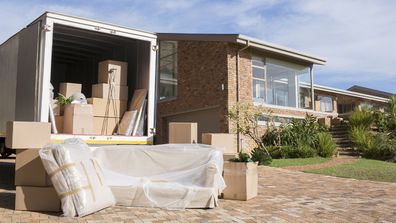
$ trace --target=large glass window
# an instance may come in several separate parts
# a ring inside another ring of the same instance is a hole
[[[160,59],[159,63],[160,65],[159,70],[160,74],[159,93],[160,100],[168,98],[172,98],[177,96],[177,41],[160,41],[160,49],[159,53],[160,55]]]
[[[333,112],[333,99],[331,97],[325,96],[318,96],[318,100],[320,101],[320,111],[323,112]]]
[[[311,97],[311,87],[310,68],[306,66],[302,66],[274,59],[254,56],[252,60],[253,88],[253,101],[257,102],[259,101],[274,105],[282,106],[303,108],[308,109],[312,108]]]
[[[265,65],[264,58],[257,57],[253,57],[252,59],[252,63],[253,85],[253,97],[254,101],[259,102],[264,102],[265,100]]]

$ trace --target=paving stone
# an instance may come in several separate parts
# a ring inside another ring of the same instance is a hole
[[[297,222],[396,222],[396,184],[349,179],[304,173],[298,171],[267,167],[259,167],[259,196],[248,201],[242,201],[220,200],[220,207],[213,209],[200,209],[172,210],[153,208],[129,207],[118,206],[106,209],[83,218],[69,218],[61,217],[59,213],[43,213],[14,210],[15,189],[13,185],[13,176],[8,176],[12,172],[10,162],[5,166],[0,159],[0,222],[93,222],[137,222],[141,223],[150,222],[166,222],[170,223],[185,222]]]

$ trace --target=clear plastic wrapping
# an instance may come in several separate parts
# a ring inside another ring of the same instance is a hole
[[[69,139],[62,143],[51,143],[47,145],[39,151],[40,157],[46,170],[50,177],[56,191],[61,199],[62,209],[64,216],[84,216],[115,204],[114,197],[109,187],[106,185],[103,172],[98,161],[92,155],[90,148],[80,139]]]

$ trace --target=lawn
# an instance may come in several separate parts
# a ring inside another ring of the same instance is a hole
[[[306,165],[322,163],[330,160],[330,158],[314,157],[312,158],[303,158],[285,159],[273,159],[271,164],[270,166],[274,167],[278,167],[297,166],[302,166]]]
[[[360,159],[354,163],[348,164],[344,164],[327,168],[315,170],[305,171],[305,172],[321,174],[340,177],[359,179],[364,180],[368,180],[390,182],[396,182],[396,163],[393,163],[381,161],[364,159]]]

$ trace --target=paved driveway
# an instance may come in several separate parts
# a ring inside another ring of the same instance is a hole
[[[59,214],[51,214],[17,211],[13,210],[15,192],[12,183],[13,163],[0,160],[0,222],[99,222],[333,222],[396,222],[396,184],[354,180],[310,174],[288,170],[266,167],[259,167],[259,196],[247,202],[220,200],[220,208],[205,210],[197,209],[183,210],[167,210],[151,208],[135,208],[115,207],[104,210],[84,218],[64,218],[58,217]]]

